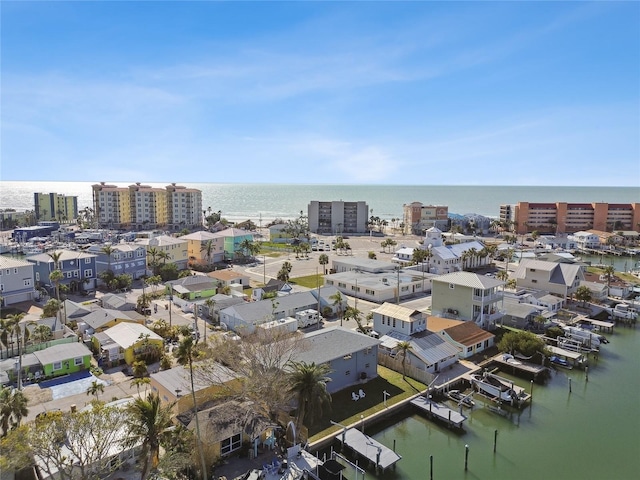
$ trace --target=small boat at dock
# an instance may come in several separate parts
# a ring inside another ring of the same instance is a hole
[[[514,384],[500,379],[497,375],[486,372],[482,374],[474,374],[470,376],[475,389],[484,395],[496,401],[508,403],[514,405],[519,405],[526,400],[527,396],[521,388],[520,393],[516,390]]]
[[[466,395],[458,390],[451,390],[446,392],[446,396],[451,400],[456,402],[458,405],[462,405],[471,408],[475,406],[475,403],[472,398],[473,392]]]

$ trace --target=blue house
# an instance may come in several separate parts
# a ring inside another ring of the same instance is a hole
[[[66,285],[70,292],[76,292],[91,291],[95,289],[97,285],[96,256],[88,253],[68,250],[57,250],[61,255],[57,266],[50,254],[55,252],[50,252],[27,257],[26,260],[33,264],[34,274],[36,284],[47,288],[52,295],[55,291],[55,286],[49,277],[52,272],[57,269],[61,270],[64,276],[61,285]]]
[[[135,280],[140,278],[146,274],[147,262],[146,250],[144,245],[128,243],[120,243],[111,245],[112,252],[110,257],[102,251],[104,245],[93,245],[86,250],[96,256],[96,268],[98,277],[103,272],[109,269],[116,275],[128,274]]]

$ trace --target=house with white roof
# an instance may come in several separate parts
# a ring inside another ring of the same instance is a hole
[[[398,268],[394,271],[383,271],[375,273],[354,270],[325,275],[325,285],[333,286],[341,292],[347,295],[378,303],[382,303],[386,301],[393,302],[413,296],[431,289],[431,275],[411,269],[403,269]]]
[[[145,348],[155,348],[162,349],[164,345],[163,339],[157,334],[143,325],[136,323],[122,322],[102,332],[95,334],[92,338],[92,342],[96,350],[100,352],[102,357],[101,363],[105,362],[112,365],[117,365],[123,361],[130,365],[134,362],[137,354],[142,353]]]
[[[600,240],[600,236],[592,231],[578,231],[567,237],[576,243],[577,248],[584,249],[599,249],[601,245]]]
[[[35,297],[34,267],[32,263],[25,261],[16,259],[2,255],[0,258],[0,294],[2,298],[1,304],[6,306],[21,302],[32,301]]]
[[[426,330],[427,316],[422,312],[399,305],[386,302],[372,311],[373,315],[373,328],[378,334],[383,335],[391,331],[396,331],[406,335],[413,335]]]
[[[408,342],[411,346],[407,353],[406,365],[410,365],[430,374],[436,374],[457,362],[460,349],[448,343],[437,335],[430,332],[424,331],[416,335],[409,336],[395,331],[390,331],[380,338],[380,352],[396,357],[398,353],[398,345],[402,342]]]
[[[168,254],[166,262],[175,264],[178,270],[183,270],[187,268],[188,264],[188,252],[187,248],[188,242],[181,237],[178,238],[166,235],[161,235],[150,238],[145,238],[136,240],[137,244],[144,246],[148,255],[150,249],[154,247],[156,251]],[[160,263],[165,263],[163,259]]]
[[[104,245],[93,245],[88,248],[87,251],[96,255],[96,268],[98,275],[110,269],[116,275],[128,274],[135,280],[140,278],[146,274],[147,264],[146,248],[142,245],[133,243],[118,243],[110,245],[112,254],[108,255],[103,251]]]

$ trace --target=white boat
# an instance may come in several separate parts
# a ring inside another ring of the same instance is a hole
[[[459,405],[461,404],[464,406],[471,408],[475,406],[475,403],[472,398],[472,393],[467,395],[464,394],[458,390],[451,390],[446,393],[448,398],[454,401]]]
[[[581,342],[585,346],[592,349],[599,349],[600,345],[608,342],[604,336],[595,333],[585,329],[573,326],[565,326],[561,328],[563,328],[566,337]]]
[[[481,375],[477,374],[471,375],[471,377],[474,387],[479,391],[490,398],[509,403],[511,404],[518,403],[520,399],[517,392],[505,382],[501,380],[494,375],[486,373]]]

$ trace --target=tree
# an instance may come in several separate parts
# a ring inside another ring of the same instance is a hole
[[[100,393],[104,393],[104,385],[96,380],[95,379],[87,389],[86,394],[89,395],[95,395],[96,399],[96,401],[99,400],[99,395]]]
[[[342,295],[340,291],[337,291],[337,292],[329,297],[333,302],[333,307],[337,307],[337,311],[341,322],[341,327],[343,323],[343,317],[344,305],[346,302]]]
[[[107,256],[108,266],[108,270],[111,270],[111,261],[113,253],[115,253],[115,248],[110,245],[106,245],[101,248],[101,252]]]
[[[56,298],[60,303],[60,284],[65,277],[62,271],[58,269],[52,271],[49,276],[49,279],[53,284],[55,288],[56,294]]]
[[[191,389],[191,393],[193,402],[195,415],[194,414],[196,429],[196,437],[200,458],[203,478],[207,478],[207,469],[202,444],[202,440],[200,430],[199,418],[197,414],[197,403],[194,382],[193,362],[200,354],[197,349],[192,335],[189,334],[184,336],[179,345],[177,351],[173,354],[176,356],[177,360],[180,365],[187,365],[189,369]]]
[[[615,269],[613,265],[609,265],[604,268],[604,275],[606,276],[607,286],[609,290],[611,282],[615,277]]]
[[[277,279],[284,282],[288,282],[290,277],[290,274],[292,270],[292,266],[290,262],[286,261],[285,261],[282,266],[277,275]]]
[[[156,471],[160,461],[160,449],[162,437],[166,434],[168,429],[172,426],[172,413],[173,403],[162,406],[158,393],[150,393],[146,399],[137,397],[128,409],[130,416],[127,423],[129,433],[127,444],[132,446],[141,443],[142,447],[140,455],[142,464],[141,473],[141,480],[147,479],[148,474]]]
[[[326,265],[329,263],[329,259],[328,255],[323,253],[319,255],[318,260],[319,263],[323,268],[325,276],[327,273]]]
[[[512,355],[518,352],[526,356],[531,356],[538,352],[544,355],[547,355],[546,345],[542,339],[533,333],[524,331],[509,331],[504,334],[502,338],[498,343],[497,347],[502,352],[510,353]]]
[[[5,441],[25,461],[33,462],[33,456],[42,459],[40,466],[47,473],[46,478],[58,478],[68,480],[96,480],[106,477],[122,465],[113,451],[119,452],[125,448],[123,438],[125,433],[128,414],[126,410],[118,407],[108,407],[95,402],[91,409],[85,409],[75,412],[49,412],[35,421],[21,427],[10,434]]]
[[[159,264],[158,261],[159,250],[155,247],[152,246],[147,249],[147,261],[149,268],[150,266],[154,273],[155,275],[155,271]]]
[[[375,259],[373,260],[377,259],[377,256],[375,252],[373,251],[369,251],[368,254],[368,258],[371,259]]]
[[[296,423],[298,427],[306,424],[308,426],[312,425],[316,418],[322,417],[324,407],[330,407],[331,403],[331,397],[327,390],[327,383],[332,380],[327,376],[331,372],[330,367],[326,364],[317,365],[313,362],[309,364],[304,362],[298,362],[292,361],[288,364],[290,371],[289,376],[289,391],[296,396],[297,402]]]
[[[403,378],[404,380],[406,377],[405,375],[406,371],[406,361],[408,354],[412,348],[411,343],[407,341],[402,341],[397,344],[396,347],[398,354],[402,356],[402,360]]]
[[[592,294],[590,289],[585,285],[580,285],[576,290],[575,294],[575,298],[579,301],[583,302],[583,306],[586,307],[587,303],[591,301],[592,297]]]
[[[8,387],[0,387],[0,435],[4,437],[12,430],[20,426],[21,419],[28,415],[27,399],[22,391]]]
[[[362,333],[366,333],[366,330],[363,325],[360,317],[362,312],[355,307],[347,306],[344,313],[343,317],[346,322],[352,319],[356,322],[357,326],[357,331],[360,331]]]
[[[137,378],[141,378],[144,377],[148,375],[147,365],[144,360],[137,360],[139,361],[134,361],[132,365],[132,370],[133,376]]]
[[[151,379],[147,377],[136,377],[138,378],[133,378],[130,383],[137,388],[137,392],[139,395],[140,391],[140,386],[143,385],[149,385],[151,381]]]
[[[203,255],[206,260],[208,265],[211,265],[211,259],[212,259],[215,252],[215,246],[214,241],[210,239],[201,245],[201,252],[203,252]]]

